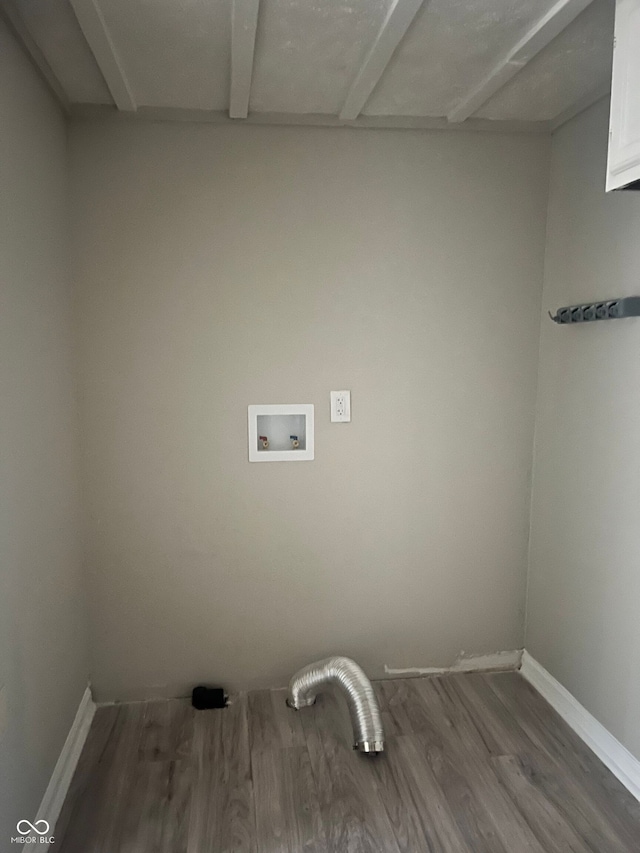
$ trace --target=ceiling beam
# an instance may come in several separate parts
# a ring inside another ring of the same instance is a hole
[[[386,17],[349,91],[339,116],[341,120],[355,120],[361,112],[376,85],[381,78],[389,62],[422,5],[424,0],[393,0]]]
[[[252,78],[257,27],[259,8],[259,0],[233,0],[232,11],[231,75],[229,117],[246,119],[248,115]]]
[[[462,122],[475,113],[501,88],[511,79],[536,55],[567,27],[593,0],[558,0],[494,66],[485,77],[464,96],[448,115],[449,122]]]
[[[130,85],[125,74],[124,69],[99,6],[97,0],[70,0],[80,27],[87,41],[114,101],[119,110],[130,112],[136,112],[137,106]]]
[[[45,56],[31,35],[21,15],[12,0],[0,0],[0,17],[4,20],[23,48],[34,66],[66,114],[70,114],[70,103],[63,88]]]

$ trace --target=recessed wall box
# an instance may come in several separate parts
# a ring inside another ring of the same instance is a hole
[[[282,405],[249,405],[248,410],[248,445],[250,462],[285,461],[310,461],[314,459],[314,404],[284,404]]]

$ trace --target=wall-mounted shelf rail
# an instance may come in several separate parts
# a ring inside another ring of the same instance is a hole
[[[558,324],[571,324],[613,319],[617,319],[640,316],[640,296],[634,296],[617,299],[593,302],[559,308],[554,316],[549,312],[551,319]]]

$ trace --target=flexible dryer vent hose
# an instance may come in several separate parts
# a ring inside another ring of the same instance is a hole
[[[327,685],[336,684],[344,693],[348,702],[354,733],[354,749],[373,754],[384,751],[384,733],[378,704],[371,683],[361,668],[351,659],[344,657],[331,657],[306,666],[295,674],[290,682],[287,704],[297,710],[314,704],[318,693]]]

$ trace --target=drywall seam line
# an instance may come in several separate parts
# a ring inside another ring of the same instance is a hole
[[[548,258],[549,236],[549,220],[551,195],[552,147],[552,141],[549,147],[548,173],[544,241],[542,268],[542,277],[539,308],[538,349],[533,411],[533,424],[531,458],[531,466],[529,482],[529,510],[526,558],[526,569],[524,603],[523,636],[523,644],[525,649],[528,641],[529,611],[530,586],[531,582],[531,558],[533,523],[536,466],[537,456],[537,441],[539,425],[538,412],[540,396],[540,381],[542,350],[544,297]]]

